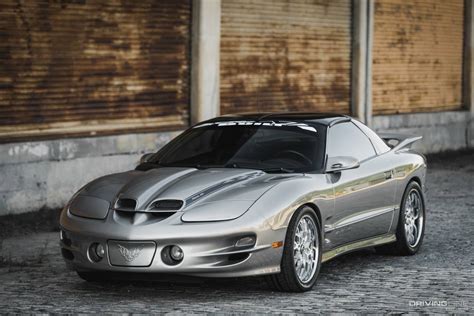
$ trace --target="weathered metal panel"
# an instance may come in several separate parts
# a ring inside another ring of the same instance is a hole
[[[463,26],[464,22],[464,0],[443,1],[439,0],[377,0],[375,4],[374,25],[372,81],[373,99],[373,114],[423,112],[458,109],[462,107]]]
[[[225,114],[250,111],[331,111],[343,113],[349,113],[350,91],[351,51],[351,0],[316,1],[296,0],[292,1],[276,0],[222,0],[221,39],[221,112]]]
[[[0,4],[0,141],[78,135],[183,127],[188,125],[191,0],[151,0],[133,1],[120,0],[102,1],[68,0],[56,1],[52,0],[26,1],[3,0]]]

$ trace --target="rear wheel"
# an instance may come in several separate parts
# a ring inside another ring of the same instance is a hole
[[[400,212],[396,234],[397,242],[377,247],[377,251],[384,254],[405,255],[414,255],[420,248],[424,237],[425,219],[425,207],[423,194],[420,186],[416,181],[410,182],[405,190],[400,207]]]
[[[314,285],[317,279],[321,265],[322,245],[320,232],[321,232],[320,224],[314,211],[311,207],[303,206],[295,212],[287,230],[281,265],[281,272],[277,274],[266,276],[267,283],[273,288],[280,291],[293,292],[302,292],[310,290]]]

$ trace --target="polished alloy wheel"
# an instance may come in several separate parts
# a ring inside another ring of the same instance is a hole
[[[294,238],[294,264],[297,276],[300,282],[304,284],[310,282],[316,272],[318,264],[319,250],[319,236],[317,231],[317,227],[312,217],[308,215],[304,215],[298,222]]]
[[[410,247],[415,247],[419,242],[422,235],[423,225],[423,203],[421,199],[420,193],[416,189],[412,189],[408,195],[405,204],[405,229],[406,239]]]

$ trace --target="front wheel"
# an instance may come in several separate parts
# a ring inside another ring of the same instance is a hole
[[[313,209],[308,206],[303,206],[295,212],[289,224],[286,236],[281,265],[281,272],[277,274],[266,276],[267,283],[273,288],[280,291],[291,292],[302,292],[310,290],[314,285],[318,276],[321,264],[322,249],[321,230],[321,226],[317,217]]]
[[[418,182],[412,181],[407,186],[404,193],[400,207],[400,211],[396,235],[397,241],[394,243],[378,247],[377,251],[385,254],[404,255],[414,255],[420,248],[423,240],[425,227],[425,205],[422,190]]]

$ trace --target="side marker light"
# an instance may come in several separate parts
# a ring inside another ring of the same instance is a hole
[[[276,241],[272,243],[272,248],[278,248],[283,246],[283,241]]]

